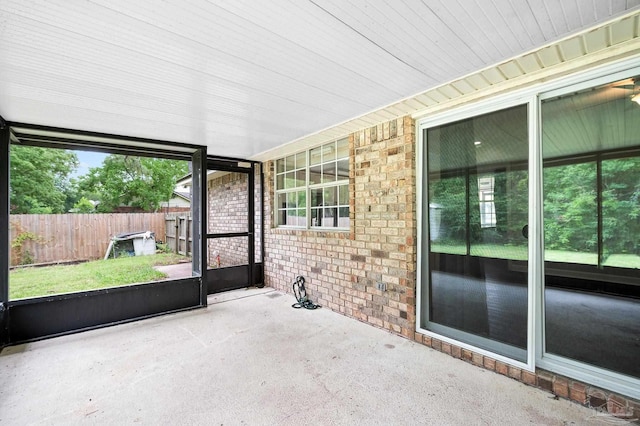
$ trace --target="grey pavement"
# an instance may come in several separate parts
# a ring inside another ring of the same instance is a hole
[[[184,262],[180,263],[171,265],[155,266],[154,269],[161,272],[166,274],[168,276],[164,279],[177,279],[184,278],[192,276],[192,262]]]
[[[616,420],[516,381],[485,370],[387,332],[322,308],[314,311],[292,308],[293,296],[269,289],[252,288],[210,296],[209,307],[7,348],[0,353],[0,424],[14,425],[37,424],[125,424],[307,425],[524,425],[620,424]]]

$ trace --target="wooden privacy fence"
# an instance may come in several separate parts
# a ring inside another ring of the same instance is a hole
[[[77,214],[36,214],[10,215],[11,265],[99,259],[104,257],[111,238],[117,234],[128,232],[149,231],[155,233],[156,240],[165,241],[165,213],[120,213],[98,214]]]
[[[165,225],[166,235],[165,240],[168,247],[169,248],[176,253],[187,256],[191,253],[192,249],[191,245],[192,241],[192,219],[190,215],[177,215],[167,215],[165,218]]]

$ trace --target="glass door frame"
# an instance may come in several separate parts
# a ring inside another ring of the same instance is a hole
[[[545,290],[544,269],[544,235],[540,233],[541,256],[539,261],[540,279],[540,286],[538,302],[536,306],[536,363],[539,367],[549,371],[564,375],[625,394],[634,398],[640,398],[640,379],[634,379],[626,375],[551,353],[546,353],[545,322],[545,303],[544,294]],[[613,64],[602,67],[590,72],[557,81],[540,87],[538,93],[536,104],[539,112],[543,101],[631,77],[640,75],[640,69],[639,58],[623,61],[619,64]],[[538,144],[540,157],[539,161],[540,183],[538,204],[542,223],[543,202],[542,197],[542,140],[539,134]],[[538,127],[542,129],[542,119],[541,114],[538,119]]]
[[[541,247],[534,243],[534,238],[528,238],[527,305],[527,335],[526,362],[519,361],[483,348],[448,337],[426,329],[422,325],[429,305],[428,292],[422,289],[423,285],[428,285],[429,275],[429,224],[428,209],[424,208],[428,192],[428,161],[425,136],[426,129],[518,106],[527,106],[528,145],[529,205],[535,198],[539,176],[534,159],[539,155],[535,141],[537,140],[536,126],[532,126],[532,122],[537,122],[538,110],[535,94],[528,90],[527,92],[516,95],[502,96],[481,104],[467,106],[429,118],[419,119],[416,124],[416,143],[417,173],[416,177],[417,195],[416,207],[418,222],[418,238],[417,242],[419,258],[417,268],[416,305],[416,330],[421,333],[465,349],[471,350],[505,363],[531,372],[535,372],[535,318],[534,313],[537,297],[535,280],[540,278],[540,271],[536,270]],[[540,235],[540,218],[533,209],[529,208],[528,217],[529,235]]]
[[[416,123],[416,190],[417,244],[418,257],[416,287],[416,331],[420,333],[534,373],[537,367],[635,398],[640,398],[640,380],[584,363],[545,352],[544,328],[545,324],[544,287],[544,239],[543,216],[543,167],[541,130],[542,126],[540,110],[542,100],[640,74],[640,54],[633,57],[617,60],[595,67],[584,66],[582,70],[545,82],[533,84],[529,87],[460,107],[427,117],[423,113],[415,115]],[[429,276],[428,248],[429,234],[428,208],[424,205],[427,199],[428,190],[427,157],[424,135],[425,129],[528,103],[529,135],[529,193],[528,302],[527,362],[523,363],[448,337],[437,334],[422,327],[422,319],[428,304],[428,293],[421,288]]]

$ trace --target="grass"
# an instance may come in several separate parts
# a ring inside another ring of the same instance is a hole
[[[528,250],[526,246],[508,246],[489,244],[475,244],[471,246],[471,255],[476,256],[495,258],[501,258],[515,260],[526,260],[528,256],[527,250]]]
[[[629,254],[613,254],[608,257],[604,263],[604,267],[605,266],[640,269],[640,256]]]
[[[527,260],[528,256],[526,246],[514,246],[483,244],[475,244],[471,246],[471,255],[475,256],[515,260]],[[559,250],[545,250],[545,261],[572,263],[580,264],[597,265],[597,253],[576,252]],[[640,256],[631,254],[612,254],[604,261],[603,266],[626,268],[636,269],[640,269]],[[435,243],[431,242],[431,249],[433,252],[462,255],[466,254],[466,247],[463,245],[451,245]]]
[[[483,257],[508,259],[515,260],[527,260],[527,246],[510,246],[491,244],[473,244],[471,247],[471,255]],[[440,244],[431,242],[431,250],[434,252],[452,254],[462,255],[466,254],[466,246],[462,245],[456,245]]]
[[[92,261],[79,264],[41,267],[28,267],[11,270],[9,278],[9,296],[11,300],[28,298],[121,286],[164,279],[167,275],[152,268],[155,266],[177,264],[187,258],[171,253]]]

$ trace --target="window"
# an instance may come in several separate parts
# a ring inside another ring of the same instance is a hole
[[[478,190],[480,214],[480,224],[481,228],[494,228],[496,225],[496,216],[494,198],[494,188],[495,180],[493,176],[478,177]]]
[[[325,228],[348,229],[350,225],[349,212],[349,148],[348,139],[341,139],[309,150],[290,155],[276,161],[275,190],[276,209],[277,214],[276,225],[283,227],[312,228]]]

